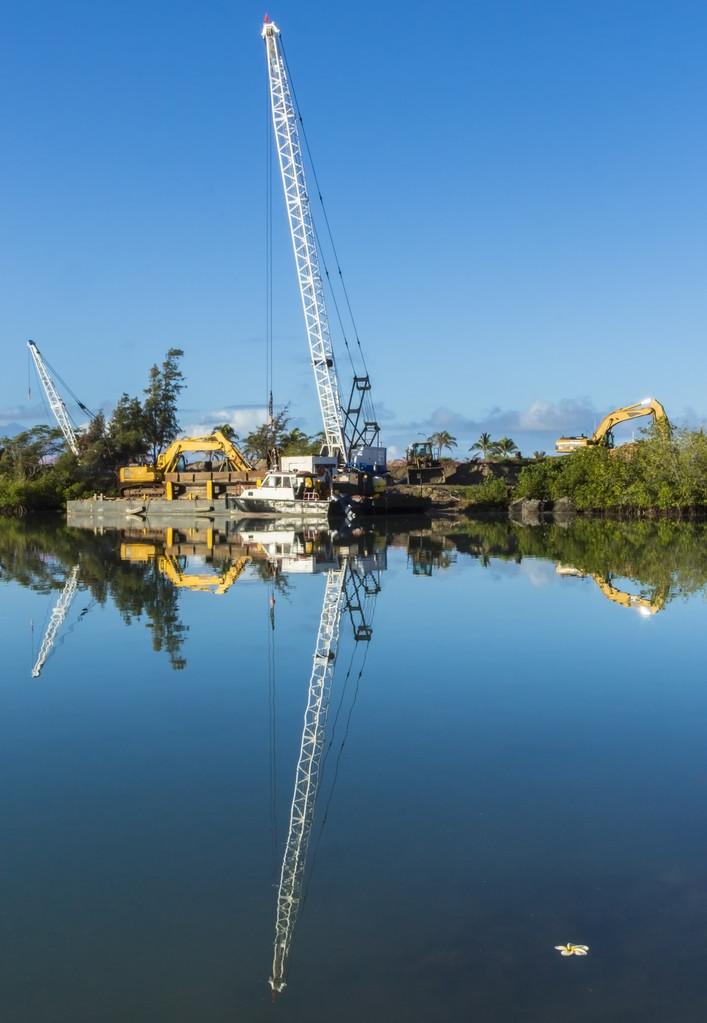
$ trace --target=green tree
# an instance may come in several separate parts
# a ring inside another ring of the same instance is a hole
[[[144,457],[148,450],[148,442],[146,438],[146,420],[140,400],[123,392],[114,410],[107,427],[108,440],[114,467],[136,461]]]
[[[503,458],[509,458],[515,454],[520,453],[518,448],[514,441],[508,437],[503,437],[496,442],[495,448],[498,454]]]
[[[238,435],[230,423],[223,423],[225,424],[218,425],[213,428],[214,432],[217,431],[221,432],[226,439],[237,445],[239,439]]]
[[[320,451],[322,444],[318,436],[314,437],[309,436],[296,426],[282,437],[281,442],[281,448],[282,454],[289,455],[305,455],[316,454]]]
[[[469,450],[473,452],[480,452],[482,458],[486,460],[490,457],[494,450],[494,443],[491,436],[488,432],[482,432],[482,433],[476,442],[472,444]]]
[[[310,437],[298,427],[290,428],[289,405],[269,418],[264,423],[250,433],[244,438],[242,446],[245,454],[252,462],[263,461],[272,462],[276,455],[301,455],[318,454],[323,444],[323,434],[316,434]]]
[[[101,491],[112,479],[113,461],[110,442],[103,412],[99,412],[90,422],[88,426],[79,439],[80,449],[80,474],[82,482],[89,486],[100,487]]]
[[[534,460],[539,461],[547,457],[546,452],[541,450],[534,451],[532,456]]]
[[[0,438],[0,474],[18,480],[30,480],[35,479],[57,460],[64,449],[65,443],[60,430],[46,425],[39,425],[10,437]]]
[[[153,365],[150,370],[148,385],[144,392],[146,396],[143,406],[144,436],[152,460],[156,461],[158,454],[178,435],[179,425],[177,414],[177,406],[179,395],[185,386],[184,379],[179,363],[184,353],[180,348],[170,348],[161,366]]]
[[[61,506],[66,488],[76,476],[77,462],[72,453],[67,451],[60,429],[41,424],[10,438],[0,438],[0,514],[21,515],[30,510],[48,510],[57,509]]]
[[[287,406],[284,409],[268,418],[262,425],[249,433],[244,439],[243,443],[244,453],[252,462],[263,461],[271,462],[275,453],[281,451],[283,439],[287,434],[287,430],[290,418]]]
[[[445,430],[436,432],[427,439],[437,450],[437,457],[441,460],[443,448],[451,452],[457,445],[457,439],[447,431]]]

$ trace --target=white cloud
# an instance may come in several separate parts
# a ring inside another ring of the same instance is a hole
[[[398,428],[413,432],[447,430],[452,433],[469,434],[486,431],[495,434],[512,432],[539,433],[587,429],[597,417],[597,412],[588,398],[576,399],[565,399],[555,403],[538,399],[522,410],[512,410],[493,407],[478,418],[471,418],[443,406],[434,410],[427,419],[407,424],[399,424]]]
[[[210,433],[217,425],[229,424],[239,437],[243,437],[263,424],[267,417],[267,409],[263,406],[231,406],[224,408],[210,410],[201,414],[200,418],[186,427],[183,432],[188,436],[199,436]]]
[[[38,402],[32,405],[25,405],[21,404],[2,409],[0,409],[0,424],[7,423],[13,421],[23,421],[35,422],[39,419],[48,419],[48,413],[45,406],[42,402]]]

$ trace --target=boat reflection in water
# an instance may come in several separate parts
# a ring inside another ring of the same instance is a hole
[[[385,540],[361,529],[339,531],[293,523],[287,520],[245,519],[218,527],[200,522],[190,526],[137,526],[120,530],[120,559],[132,563],[154,562],[161,574],[177,588],[222,595],[235,583],[249,564],[259,567],[265,578],[272,574],[311,574],[339,568],[343,556],[355,555],[358,564],[365,558],[374,556],[377,567],[385,564]]]

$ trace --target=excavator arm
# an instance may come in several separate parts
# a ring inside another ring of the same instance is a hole
[[[566,437],[559,437],[555,445],[557,451],[561,453],[567,453],[584,448],[601,445],[612,446],[612,431],[614,427],[623,422],[650,415],[654,415],[656,423],[661,423],[669,430],[669,421],[663,405],[656,398],[647,398],[640,402],[614,410],[605,416],[591,437],[584,436]]]
[[[165,473],[175,471],[179,459],[182,454],[189,452],[221,452],[235,471],[248,471],[252,467],[243,454],[221,431],[216,430],[210,436],[177,438],[157,459],[157,468],[159,472]]]
[[[667,424],[667,415],[663,406],[659,401],[653,398],[648,398],[635,404],[614,410],[603,419],[591,439],[594,444],[603,444],[614,427],[623,422],[649,415],[653,415],[657,423],[663,421]]]
[[[238,447],[219,430],[207,436],[177,438],[158,456],[155,464],[147,465],[130,465],[121,467],[118,473],[119,483],[123,491],[132,488],[149,487],[163,484],[165,475],[176,471],[180,456],[188,452],[220,452],[228,463],[230,471],[241,472],[250,472],[253,467]]]

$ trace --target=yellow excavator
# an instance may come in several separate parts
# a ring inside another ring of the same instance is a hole
[[[660,423],[669,429],[669,421],[663,405],[656,398],[647,398],[635,404],[619,408],[609,413],[601,422],[592,436],[588,437],[584,435],[571,437],[559,437],[555,444],[556,451],[560,453],[569,453],[584,448],[603,445],[609,447],[613,447],[613,428],[621,423],[649,415],[654,415],[656,423]]]
[[[251,485],[263,476],[263,472],[256,471],[237,446],[218,429],[208,436],[177,438],[158,456],[155,464],[138,464],[121,467],[118,472],[120,492],[125,496],[135,495],[161,497],[171,500],[184,493],[188,496],[203,496],[211,500],[220,493],[230,491],[239,492],[245,484]],[[199,453],[208,457],[200,461],[187,463],[184,456],[189,453]]]

